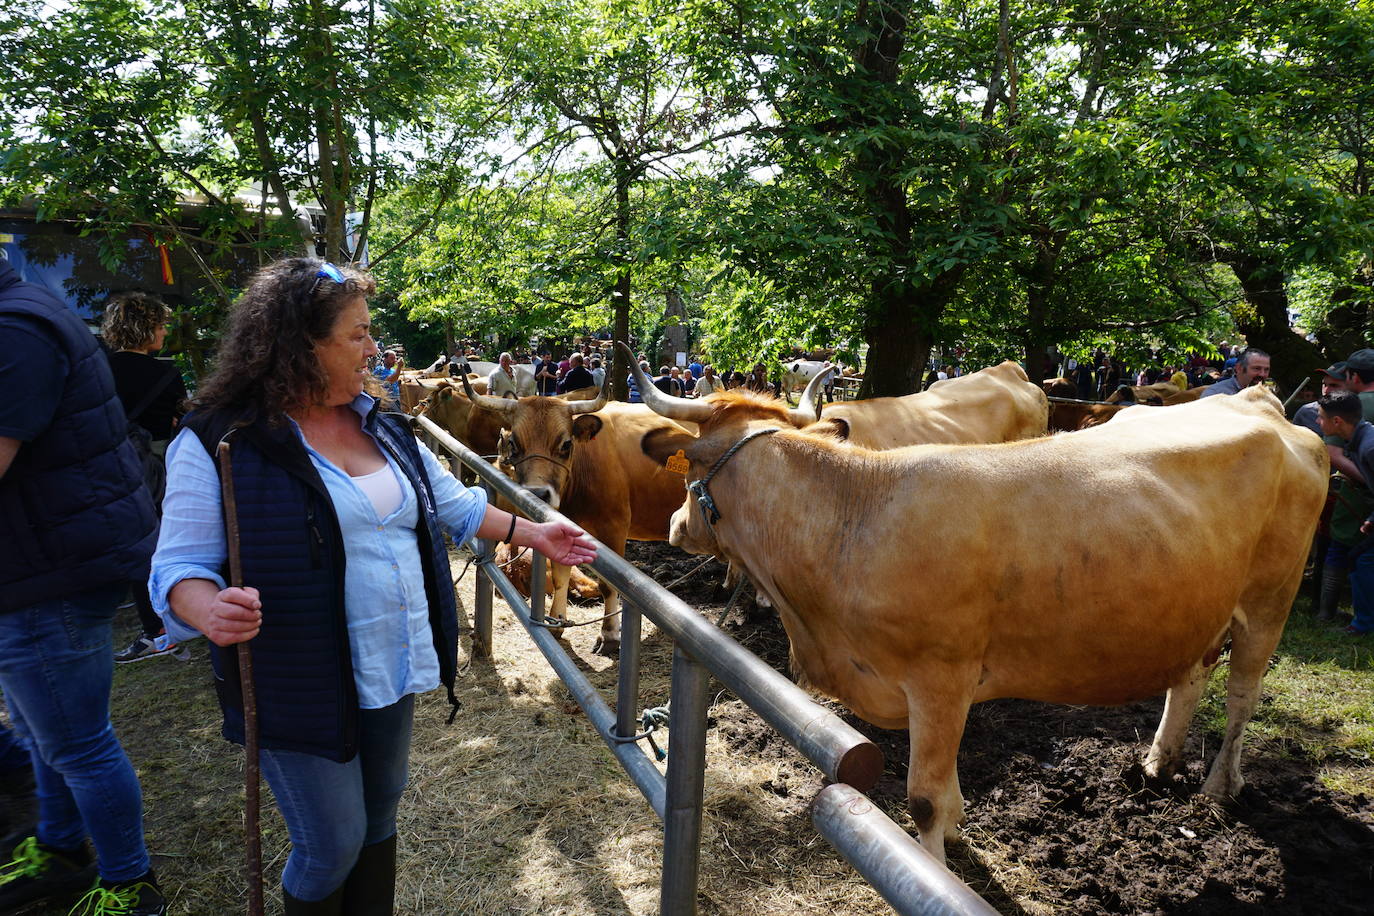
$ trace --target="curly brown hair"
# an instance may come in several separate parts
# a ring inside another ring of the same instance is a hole
[[[107,345],[116,350],[141,350],[150,345],[161,327],[167,323],[171,316],[171,310],[156,296],[141,292],[126,292],[111,296],[105,304],[100,333]]]
[[[345,281],[338,284],[321,272],[327,263],[317,258],[290,258],[271,264],[257,272],[233,307],[218,348],[213,369],[198,391],[194,403],[198,409],[230,410],[276,422],[289,408],[316,403],[325,397],[329,382],[315,354],[314,343],[328,337],[340,312],[348,304],[375,292],[375,280],[369,275],[349,267],[337,267]]]

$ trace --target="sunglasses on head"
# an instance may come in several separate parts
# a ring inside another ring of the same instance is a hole
[[[340,269],[331,263],[325,262],[320,268],[316,274],[316,278],[311,290],[311,297],[317,292],[322,280],[327,279],[341,285],[345,283],[346,279]]]

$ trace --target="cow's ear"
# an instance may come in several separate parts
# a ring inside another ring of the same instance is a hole
[[[603,421],[594,414],[584,414],[579,416],[574,420],[572,425],[574,438],[583,441],[590,441],[603,429]]]
[[[644,435],[641,441],[641,447],[644,454],[658,464],[664,465],[669,457],[676,455],[680,451],[685,451],[693,446],[697,441],[695,437],[683,431],[660,427],[651,430]]]

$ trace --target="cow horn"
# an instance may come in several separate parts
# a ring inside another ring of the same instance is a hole
[[[643,402],[656,413],[667,418],[701,424],[709,419],[714,409],[707,403],[680,398],[665,394],[655,387],[653,383],[639,366],[632,351],[622,342],[617,341],[616,345],[623,358],[627,361],[630,371],[634,375],[638,391]]]
[[[504,398],[498,398],[487,395],[477,394],[473,389],[470,382],[465,374],[460,374],[459,378],[468,399],[475,405],[500,414],[509,421],[516,401]]]
[[[582,414],[598,412],[608,402],[611,383],[611,376],[608,372],[604,379],[601,390],[597,398],[593,400],[580,400],[567,402],[570,415],[575,416]]]
[[[828,377],[835,372],[836,367],[832,365],[824,368],[810,380],[803,393],[798,406],[789,411],[795,426],[801,428],[819,421],[819,412],[816,406],[818,401],[821,388]]]

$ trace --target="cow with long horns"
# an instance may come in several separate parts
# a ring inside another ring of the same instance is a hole
[[[498,465],[517,482],[572,520],[616,553],[623,555],[626,540],[666,540],[670,518],[682,501],[683,479],[644,456],[639,443],[654,432],[689,433],[684,427],[660,417],[643,404],[608,403],[606,388],[595,400],[568,401],[550,397],[500,399],[467,391],[473,404],[500,416],[502,429],[497,447]],[[605,615],[595,651],[609,655],[618,651],[620,639],[617,591],[604,585]],[[549,617],[565,618],[569,572],[566,567],[554,567],[555,588]],[[814,409],[796,408],[791,423],[800,426],[816,420]],[[814,398],[814,386],[807,393]]]
[[[1148,776],[1164,779],[1178,770],[1192,713],[1227,640],[1231,643],[1226,732],[1202,791],[1217,798],[1239,792],[1241,736],[1259,700],[1260,685],[1302,576],[1311,536],[1325,499],[1328,460],[1319,438],[1287,422],[1276,398],[1259,388],[1170,410],[1128,409],[1111,423],[1074,434],[994,445],[927,445],[878,452],[793,428],[777,402],[730,391],[703,405],[664,396],[645,384],[646,404],[667,418],[699,424],[698,434],[662,430],[644,436],[642,450],[657,464],[683,454],[689,495],[673,517],[669,541],[691,552],[715,554],[741,566],[781,614],[799,677],[877,726],[910,729],[908,806],[924,846],[940,859],[963,814],[955,760],[970,704],[1007,696],[1071,704],[1120,704],[1168,691],[1165,711],[1144,765]],[[1103,546],[1129,542],[1150,545],[1149,563]],[[1180,529],[1210,531],[1206,544],[1179,541]],[[1053,550],[1046,549],[1046,530],[1059,532]]]

